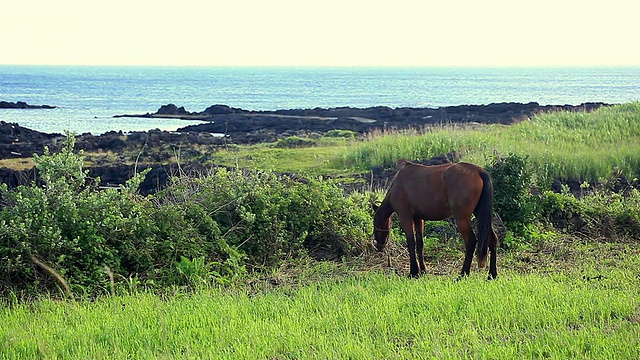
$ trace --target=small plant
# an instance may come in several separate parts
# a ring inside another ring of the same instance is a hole
[[[544,192],[540,198],[540,218],[556,228],[571,233],[592,238],[611,238],[628,237],[638,240],[640,231],[640,191],[635,189],[624,195],[599,188],[588,192],[583,191],[579,198],[572,194],[566,186],[560,194],[549,191]]]
[[[175,266],[179,276],[182,285],[188,285],[197,288],[209,285],[215,276],[216,275],[212,269],[212,263],[206,263],[204,257],[198,257],[190,260],[182,255],[179,262],[175,262]]]
[[[127,277],[121,276],[124,282],[126,294],[131,295],[133,295],[138,294],[140,287],[141,283],[139,278],[136,274],[132,274]]]
[[[328,131],[323,135],[327,137],[331,137],[346,138],[351,139],[355,138],[356,133],[354,131],[348,130],[339,130],[336,129]]]
[[[303,138],[296,136],[290,136],[279,140],[275,143],[275,147],[282,148],[290,148],[309,147],[317,145],[314,140]]]
[[[149,243],[148,203],[135,192],[144,174],[137,175],[119,190],[113,189],[102,191],[97,189],[98,180],[87,179],[87,171],[83,169],[82,152],[74,152],[75,137],[68,133],[59,153],[52,154],[46,147],[43,155],[34,157],[40,177],[40,182],[10,190],[5,186],[0,187],[1,195],[5,205],[0,211],[0,277],[11,280],[9,287],[0,291],[9,291],[13,288],[35,292],[56,288],[63,278],[72,292],[92,294],[113,288],[112,275],[108,277],[104,270],[106,266],[116,274],[147,271],[153,264]]]

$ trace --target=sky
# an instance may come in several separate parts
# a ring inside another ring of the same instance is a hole
[[[388,0],[232,0],[228,1],[166,0],[0,0],[0,64],[29,65],[159,65],[182,66],[438,66],[640,66],[640,20],[640,0],[579,1],[569,0]]]

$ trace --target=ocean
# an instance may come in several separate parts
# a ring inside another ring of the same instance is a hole
[[[228,67],[124,67],[70,66],[22,66],[0,65],[0,101],[23,101],[33,105],[53,105],[57,109],[0,109],[0,120],[43,132],[54,133],[72,132],[99,134],[109,131],[144,131],[155,129],[171,131],[194,122],[185,120],[130,118],[113,118],[113,115],[154,113],[162,105],[172,103],[189,111],[201,111],[211,105],[220,104],[251,110],[275,110],[280,109],[387,106],[392,107],[436,107],[456,105],[477,105],[501,102],[537,102],[543,105],[576,105],[587,102],[624,103],[640,100],[640,67],[548,68],[396,68]]]

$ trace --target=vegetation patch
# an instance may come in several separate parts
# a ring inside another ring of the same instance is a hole
[[[91,296],[113,292],[114,282],[135,278],[152,286],[189,285],[196,283],[228,282],[243,274],[246,268],[255,269],[269,268],[286,259],[299,257],[322,249],[338,256],[361,253],[370,227],[370,215],[365,210],[365,197],[356,194],[346,197],[338,187],[321,179],[278,176],[272,172],[218,169],[197,177],[176,176],[167,188],[153,196],[143,197],[135,192],[146,173],[138,174],[123,188],[98,189],[99,178],[91,181],[83,167],[83,153],[74,153],[74,137],[68,137],[61,153],[36,156],[42,184],[33,184],[9,190],[5,184],[0,188],[4,205],[0,212],[0,257],[3,261],[0,270],[3,280],[1,292],[31,294],[56,290],[65,280],[74,294]]]
[[[309,147],[317,145],[314,140],[302,138],[297,136],[290,136],[285,138],[277,140],[274,146],[280,148],[288,148]]]
[[[487,165],[491,160],[491,154],[514,154],[528,157],[539,183],[549,186],[554,179],[576,179],[593,183],[621,175],[633,180],[637,177],[640,167],[640,103],[637,102],[609,107],[603,107],[591,112],[554,112],[541,114],[512,125],[486,125],[471,129],[454,125],[446,126],[427,127],[420,130],[409,130],[371,133],[366,141],[357,143],[352,147],[344,150],[339,161],[348,167],[354,167],[366,171],[377,165],[391,166],[399,159],[414,160],[425,159],[455,151],[463,156],[461,160],[483,165]]]

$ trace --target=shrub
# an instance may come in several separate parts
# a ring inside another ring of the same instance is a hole
[[[640,239],[640,191],[632,190],[627,196],[600,189],[584,194],[579,198],[570,193],[566,185],[561,193],[556,193],[549,191],[543,193],[540,200],[540,218],[558,229],[582,236],[586,236],[591,239],[600,238],[608,238],[629,237],[637,240]]]
[[[324,136],[329,137],[333,137],[344,138],[353,139],[355,138],[357,133],[351,130],[342,130],[334,129],[327,131],[324,135]]]
[[[535,202],[530,192],[534,186],[532,172],[527,163],[528,157],[515,154],[511,154],[507,156],[494,156],[487,168],[492,177],[494,189],[494,209],[500,216],[508,230],[519,236],[526,235],[529,231],[531,225],[535,218]]]
[[[316,145],[316,141],[309,139],[302,138],[297,136],[289,136],[279,140],[275,142],[275,147],[280,148],[289,148],[310,147]]]
[[[68,282],[74,292],[93,293],[99,289],[106,289],[108,284],[105,267],[116,273],[144,271],[153,265],[153,256],[148,252],[150,239],[146,223],[149,214],[144,199],[135,193],[144,173],[136,176],[120,191],[113,189],[97,191],[96,185],[99,181],[87,181],[86,171],[82,169],[82,152],[73,153],[75,138],[68,135],[59,154],[52,155],[46,147],[43,156],[34,156],[43,185],[21,186],[10,192],[5,185],[1,190],[5,205],[0,212],[0,277],[8,280],[8,284],[33,291],[54,287],[60,276]]]
[[[68,136],[60,153],[52,154],[46,148],[44,155],[35,158],[42,181],[10,190],[4,184],[1,188],[0,233],[0,292],[18,291],[24,295],[51,291],[61,286],[71,293],[92,296],[115,291],[114,285],[122,281],[130,291],[140,284],[173,285],[193,287],[234,281],[249,269],[261,269],[277,265],[287,259],[325,251],[335,255],[359,254],[364,250],[371,223],[368,203],[362,194],[345,195],[334,183],[318,178],[306,179],[269,172],[219,169],[197,177],[174,177],[166,188],[153,196],[143,197],[136,192],[146,173],[138,174],[120,189],[98,190],[99,179],[92,181],[82,167],[82,152],[74,153],[74,137]]]
[[[200,208],[202,212],[191,221],[201,226],[208,222],[216,227],[202,232],[211,234],[210,241],[216,244],[207,244],[207,252],[221,255],[216,261],[225,261],[231,248],[237,250],[246,264],[253,268],[272,266],[287,258],[302,256],[320,247],[329,248],[340,255],[357,252],[364,235],[352,229],[363,229],[370,223],[370,216],[362,210],[364,206],[352,197],[345,197],[341,190],[334,185],[319,179],[296,179],[286,175],[278,176],[271,172],[229,170],[221,168],[210,174],[196,178],[181,178],[158,195],[159,208],[174,206],[181,208]]]

